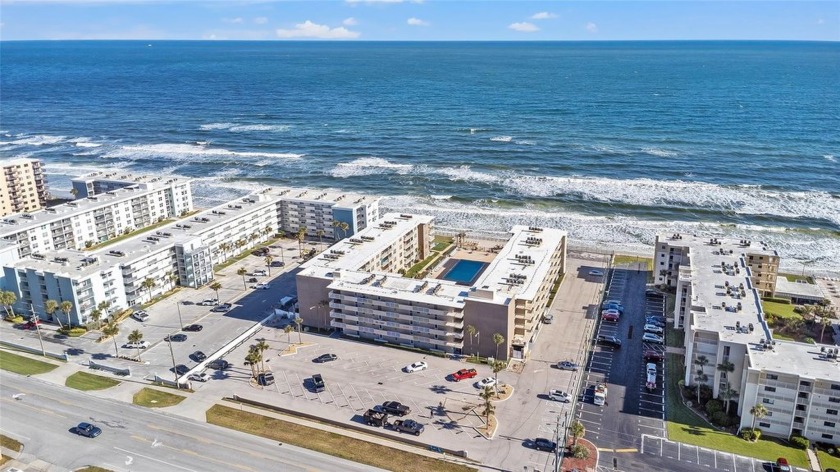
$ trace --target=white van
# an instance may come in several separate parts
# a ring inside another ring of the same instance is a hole
[[[150,317],[145,311],[139,310],[141,311],[134,312],[131,316],[131,317],[140,322],[144,322],[148,320]]]

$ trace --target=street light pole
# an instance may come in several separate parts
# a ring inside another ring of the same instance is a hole
[[[168,338],[168,340],[169,348],[173,364],[173,369],[175,377],[175,379],[176,389],[180,389],[178,369],[177,368],[173,350],[172,345],[171,334]]]
[[[179,322],[181,330],[183,330],[184,327],[181,315],[180,306],[181,302],[180,301],[176,301],[176,305],[179,318]]]
[[[34,309],[32,304],[30,304],[31,316],[30,320],[35,324],[36,329],[39,339],[39,341],[43,356],[46,357],[46,354],[40,330],[39,321],[39,317],[35,314]]]

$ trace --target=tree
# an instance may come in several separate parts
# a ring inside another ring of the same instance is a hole
[[[294,330],[294,329],[291,325],[287,325],[284,327],[284,331],[287,335],[287,343],[291,346],[290,335]]]
[[[177,273],[175,272],[170,272],[168,275],[167,280],[169,281],[170,285],[170,290],[174,290],[176,286],[180,279]]]
[[[101,325],[102,310],[100,308],[96,307],[91,311],[90,316],[91,320],[96,324],[96,329],[99,329]]]
[[[708,380],[708,376],[704,372],[704,368],[709,362],[707,356],[701,355],[695,359],[694,364],[698,366],[697,373],[694,379],[698,382],[697,389],[697,399],[698,405],[700,402],[700,384],[704,383]]]
[[[54,319],[58,322],[60,328],[64,328],[59,318],[52,316],[57,311],[59,307],[59,303],[54,300],[48,299],[45,303],[45,311],[49,316],[51,320]]]
[[[730,407],[730,402],[732,398],[738,395],[738,391],[732,388],[730,383],[726,381],[725,387],[721,389],[720,394],[721,398],[725,403],[725,412],[728,416],[728,411]]]
[[[136,345],[138,359],[140,359],[140,351],[141,351],[139,343],[143,340],[143,333],[138,329],[134,329],[128,336],[128,343]]]
[[[585,427],[580,421],[576,420],[571,423],[569,427],[569,431],[572,435],[573,439],[573,447],[577,445],[577,440],[585,435]]]
[[[489,431],[490,423],[490,415],[494,414],[495,408],[493,404],[492,405],[492,400],[494,396],[493,390],[488,386],[483,389],[480,393],[480,397],[484,402],[484,408],[481,414],[485,415],[485,421]]]
[[[72,311],[74,307],[72,302],[70,301],[65,300],[60,303],[60,309],[65,315],[67,319],[67,325],[69,326],[72,324],[70,318],[70,314]]]
[[[6,314],[7,318],[11,318],[15,315],[12,310],[12,306],[16,303],[17,299],[16,294],[11,291],[0,291],[0,302],[4,307]]]
[[[498,353],[500,345],[504,343],[505,342],[505,338],[499,333],[495,333],[493,336],[493,340],[496,345],[496,357],[498,360]]]
[[[466,328],[469,338],[471,351],[475,352],[473,348],[473,342],[472,340],[475,335],[477,331],[475,326],[473,325],[467,325]]]
[[[302,318],[298,316],[294,319],[294,323],[297,325],[297,329],[299,336],[299,344],[302,344],[301,331],[301,329],[303,322]]]
[[[757,419],[761,419],[767,416],[768,412],[767,408],[761,404],[756,404],[750,409],[750,413],[753,417],[751,429],[753,433],[755,430],[755,424]]]
[[[340,228],[342,231],[344,237],[346,238],[347,234],[347,230],[348,231],[350,227],[348,223],[344,222],[341,222],[340,224]]]
[[[101,302],[97,305],[97,309],[99,309],[102,313],[103,314],[105,319],[107,320],[110,316],[109,309],[111,305],[111,302],[106,300]]]
[[[332,225],[334,229],[334,240],[338,241],[340,239],[337,237],[338,233],[339,228],[340,230],[341,225],[341,221],[335,220],[333,220]]]
[[[268,270],[269,278],[271,275],[271,265],[274,259],[270,254],[266,255],[264,260],[267,268]]]
[[[297,239],[299,243],[299,250],[300,256],[302,259],[303,255],[303,251],[302,246],[305,239],[307,229],[304,227],[300,227],[298,230],[297,235]]]
[[[824,332],[827,327],[831,326],[832,322],[832,319],[827,316],[823,315],[820,319],[819,323],[821,327],[820,338],[820,343],[824,343]],[[12,295],[14,295],[13,292]]]
[[[260,353],[261,369],[262,372],[265,372],[264,359],[263,352],[269,349],[269,345],[265,339],[260,339],[255,346],[259,353]]]
[[[208,287],[215,291],[217,300],[220,300],[219,295],[219,291],[222,287],[222,285],[217,281],[215,281]]]
[[[72,188],[71,188],[70,192],[74,199],[77,198],[79,192],[77,191],[79,190],[74,187]]]
[[[107,337],[112,337],[114,342],[115,350],[116,357],[119,357],[119,353],[118,348],[116,337],[119,333],[119,325],[113,322],[106,325],[102,330],[103,335]]]
[[[257,378],[257,369],[258,365],[262,360],[262,355],[261,353],[254,344],[250,348],[248,353],[245,358],[246,363],[250,366],[252,374],[252,378]]]
[[[141,288],[147,289],[149,296],[149,301],[153,300],[152,299],[152,290],[157,284],[155,280],[151,278],[146,278],[141,284]]]
[[[285,266],[284,250],[281,243],[279,249],[281,257],[281,260],[284,264]],[[277,234],[280,239],[284,238],[286,234],[284,230],[278,230]]]
[[[237,270],[237,275],[239,275],[242,277],[243,283],[244,288],[247,289],[247,283],[245,277],[247,273],[247,268],[246,270],[243,266]],[[218,293],[217,296],[218,298]]]
[[[222,252],[223,258],[225,260],[227,259],[227,255],[231,248],[231,244],[227,242],[223,242],[225,243],[221,243],[218,247],[221,252]]]
[[[320,250],[323,243],[322,244],[322,239],[325,233],[326,232],[322,229],[320,229],[316,231],[316,234],[319,240],[319,248]]]
[[[266,236],[270,235],[273,231],[273,228],[269,225],[268,225],[262,230],[262,234],[265,236]]]
[[[717,364],[717,370],[721,373],[721,377],[727,379],[727,386],[729,385],[728,381],[729,379],[727,375],[735,371],[735,365],[728,361],[724,361],[724,362]],[[726,408],[726,412],[728,415],[728,410],[729,406],[727,400]],[[721,396],[723,394],[719,392]]]
[[[495,393],[498,397],[498,373],[506,368],[507,364],[503,361],[495,360],[491,366],[495,381],[494,386]]]

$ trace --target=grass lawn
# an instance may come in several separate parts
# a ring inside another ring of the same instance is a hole
[[[176,405],[183,401],[186,397],[180,395],[176,395],[158,390],[149,388],[145,388],[135,394],[133,398],[133,403],[142,406],[156,408],[162,408]]]
[[[447,248],[452,243],[446,242],[438,242],[437,244],[436,242],[432,248],[433,252],[434,251],[440,252]]]
[[[417,263],[413,266],[407,270],[404,276],[408,278],[413,278],[440,256],[440,253],[434,253],[425,259]]]
[[[613,264],[617,266],[623,264],[630,264],[643,263],[647,266],[647,271],[653,271],[653,259],[651,258],[627,255],[615,255],[613,260]]]
[[[72,388],[85,391],[106,389],[120,384],[120,381],[103,376],[91,374],[84,372],[77,372],[66,379],[65,386]]]
[[[0,455],[0,465],[2,465],[11,460],[11,458],[4,455]]]
[[[79,469],[78,469],[74,472],[114,472],[110,469],[108,469],[96,466],[89,466]]]
[[[434,243],[445,243],[450,244],[455,241],[453,237],[443,236],[438,235],[434,237],[433,242]]]
[[[836,470],[840,470],[840,457],[830,455],[822,450],[817,452],[821,467],[824,471],[825,469],[832,468]]]
[[[434,471],[447,472],[460,472],[475,471],[475,469],[460,464],[456,464],[400,450],[321,430],[220,405],[215,405],[206,412],[208,423],[217,425],[301,447],[353,461],[393,471],[418,472]]]
[[[800,314],[794,312],[795,305],[767,301],[761,300],[763,311],[767,313],[771,313],[778,316],[782,318],[801,318]]]
[[[56,365],[32,359],[0,350],[0,368],[23,375],[35,375],[49,372],[57,367]]]
[[[792,465],[808,468],[808,462],[804,451],[781,443],[773,439],[761,439],[754,443],[748,442],[735,435],[714,428],[683,404],[680,400],[678,381],[682,377],[683,369],[681,356],[669,353],[666,357],[666,375],[670,380],[666,386],[666,412],[668,439],[674,441],[747,456],[769,461],[774,461],[779,457],[786,457]]]
[[[7,436],[0,434],[0,446],[15,451],[20,451],[23,445],[23,444],[16,440]]]

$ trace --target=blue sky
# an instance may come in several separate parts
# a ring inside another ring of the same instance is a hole
[[[679,0],[642,1],[525,1],[373,0],[288,1],[247,0],[0,0],[0,40],[62,39],[135,39],[296,40],[601,40],[722,39],[763,40],[840,40],[840,0],[812,1],[701,1]]]

